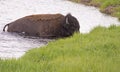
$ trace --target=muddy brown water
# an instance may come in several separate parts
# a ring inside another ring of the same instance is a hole
[[[80,32],[83,33],[88,33],[95,27],[100,25],[101,26],[109,27],[109,26],[114,24],[116,25],[120,25],[120,23],[117,18],[116,18],[109,16],[106,15],[99,12],[99,9],[95,8],[96,7],[91,7],[80,4],[73,3],[65,0],[0,0],[0,58],[18,58],[24,55],[26,51],[27,51],[33,48],[40,47],[46,45],[48,41],[52,41],[47,39],[33,38],[24,38],[24,37],[14,33],[3,32],[2,30],[5,24],[9,23],[15,20],[28,15],[37,14],[44,14],[49,13],[53,14],[56,13],[60,13],[64,15],[67,15],[65,14],[70,13],[77,18],[80,23]]]

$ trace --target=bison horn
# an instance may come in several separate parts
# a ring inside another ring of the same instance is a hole
[[[66,17],[66,24],[69,24],[68,17]]]
[[[69,18],[72,16],[71,13],[68,13],[66,16],[66,24],[71,24],[69,22]]]

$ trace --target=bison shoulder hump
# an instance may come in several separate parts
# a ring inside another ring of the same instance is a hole
[[[65,17],[63,15],[59,14],[41,14],[37,15],[32,15],[24,17],[26,18],[33,21],[41,21],[44,20],[42,21],[46,20],[50,20],[57,19],[61,17]]]

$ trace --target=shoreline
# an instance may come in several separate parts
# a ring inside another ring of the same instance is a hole
[[[111,1],[106,2],[108,1],[104,0],[107,1],[103,3],[99,1],[91,0],[68,0],[70,1],[83,4],[88,6],[92,6],[96,7],[100,9],[100,12],[104,13],[108,15],[110,15],[114,17],[117,17],[119,20],[120,22],[120,5],[118,1],[118,4],[112,3],[114,4],[108,3]],[[117,1],[116,0],[116,2],[117,2]]]

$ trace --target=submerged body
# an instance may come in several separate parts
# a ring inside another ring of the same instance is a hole
[[[8,27],[7,31],[9,32],[24,33],[25,33],[25,35],[31,36],[46,37],[44,38],[55,37],[65,37],[73,35],[73,33],[79,31],[80,25],[79,27],[79,23],[75,17],[74,17],[70,14],[68,14],[65,16],[61,14],[41,14],[37,15],[32,15],[21,18],[17,20],[6,25],[5,26],[3,30],[4,32],[7,25]]]

